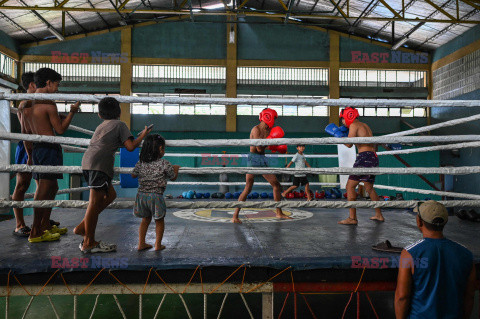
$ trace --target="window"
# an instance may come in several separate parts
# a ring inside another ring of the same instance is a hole
[[[178,114],[185,115],[225,115],[226,109],[225,105],[209,104],[189,104],[187,105],[155,103],[131,103],[131,114],[155,114],[178,115]],[[181,94],[159,93],[137,93],[133,96],[152,97],[225,97],[225,94]]]
[[[191,66],[169,65],[133,65],[133,82],[144,82],[167,83],[218,83],[222,84],[226,82],[226,67],[210,66]]]
[[[367,87],[426,87],[426,71],[404,70],[381,70],[359,69],[340,69],[340,86]]]
[[[258,115],[264,108],[268,107],[273,109],[277,112],[279,116],[328,116],[328,108],[325,106],[308,106],[296,105],[292,103],[291,105],[287,104],[282,106],[274,105],[243,105],[239,104],[237,107],[237,115]],[[253,95],[239,94],[237,98],[289,98],[293,99],[298,98],[318,98],[325,99],[325,96],[316,96],[294,95]]]
[[[401,108],[395,107],[373,107],[357,108],[360,116],[377,117],[426,117],[427,115],[426,108],[420,107],[422,108],[414,108],[406,106]]]
[[[94,64],[82,64],[84,63],[76,64],[50,63],[24,63],[24,69],[26,73],[30,71],[35,72],[40,68],[47,67],[53,69],[62,75],[62,81],[80,81],[85,82],[89,81],[100,82],[116,82],[120,81],[120,65]]]
[[[4,75],[8,76],[12,78],[16,78],[17,68],[17,66],[15,60],[1,53],[0,54],[0,73]]]
[[[294,85],[317,86],[328,86],[328,69],[322,68],[292,68],[270,67],[237,67],[237,84],[253,84],[276,85]]]

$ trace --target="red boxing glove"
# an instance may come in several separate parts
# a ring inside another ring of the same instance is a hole
[[[287,152],[287,145],[278,145],[276,149],[276,151],[277,151],[282,154],[286,154]]]
[[[270,133],[268,137],[267,135],[267,139],[277,138],[281,138],[284,136],[284,132],[282,128],[278,126],[272,128]],[[272,145],[268,146],[268,149],[273,152],[273,153],[278,152],[282,153],[283,149],[284,149],[282,145]],[[286,144],[285,147],[286,149]]]
[[[274,153],[278,151],[278,145],[271,145],[267,147],[272,153]]]
[[[284,137],[285,134],[282,128],[278,126],[272,128],[270,133],[268,137],[266,138],[280,138]]]

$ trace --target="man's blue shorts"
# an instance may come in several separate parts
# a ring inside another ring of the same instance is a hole
[[[267,157],[263,154],[251,153],[249,153],[247,159],[247,166],[250,167],[269,167],[268,161]]]
[[[42,143],[34,143],[33,146],[32,156],[33,158],[33,165],[54,166],[63,166],[63,158],[62,149],[59,144],[46,143],[40,142]],[[50,180],[63,179],[63,174],[47,173],[33,173],[33,178],[36,180],[45,179]]]
[[[27,164],[28,159],[28,155],[25,148],[23,141],[19,141],[16,149],[15,158],[15,163],[18,164]]]

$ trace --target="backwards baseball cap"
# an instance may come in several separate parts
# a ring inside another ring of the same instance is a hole
[[[448,220],[448,214],[447,210],[444,205],[434,200],[430,200],[425,202],[420,202],[414,210],[414,212],[418,214],[421,219],[427,223],[437,226],[442,226],[446,224]]]

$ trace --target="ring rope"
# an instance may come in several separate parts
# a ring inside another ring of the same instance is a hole
[[[310,145],[354,144],[415,143],[453,142],[459,142],[480,141],[480,135],[454,135],[446,136],[397,136],[359,137],[347,138],[349,137],[339,138],[330,137],[322,138],[290,138],[268,139],[207,139],[201,140],[189,139],[167,140],[165,145],[173,147],[197,147],[212,146],[216,147],[223,146],[262,146],[286,144],[291,145],[303,144]],[[0,132],[0,140],[10,140],[36,142],[43,142],[81,146],[88,146],[91,139],[56,136],[52,136],[16,133],[4,132]]]
[[[86,134],[91,135],[91,137],[94,133],[95,132],[81,127],[70,124],[68,128],[68,129]],[[18,109],[14,107],[10,107],[10,112],[14,114],[16,114],[18,113]]]
[[[406,192],[424,194],[429,195],[446,196],[450,197],[480,200],[480,195],[461,193],[429,190],[409,188],[395,186],[377,185],[376,183],[375,188],[379,189],[392,190],[400,192]],[[169,185],[185,185],[196,186],[200,185],[213,186],[221,185],[234,186],[244,186],[246,182],[196,182],[169,182]],[[56,195],[79,192],[90,191],[90,187],[79,187],[77,188],[72,188],[59,190]],[[310,182],[309,186],[340,186],[340,183],[332,183]],[[263,182],[254,183],[257,186],[270,186],[270,183]],[[27,193],[24,198],[29,199],[34,197],[34,193]],[[284,183],[279,183],[283,186],[289,186],[293,183],[282,182]],[[113,182],[112,185],[116,186],[121,184],[119,182]]]
[[[446,196],[450,197],[470,199],[476,200],[480,200],[480,195],[461,193],[441,191],[418,189],[409,188],[394,186],[379,185],[375,184],[374,187],[376,189],[393,190],[399,192],[409,192],[430,195]]]
[[[191,202],[166,200],[167,208],[186,209],[211,208],[302,208],[406,208],[414,208],[419,201],[410,200],[408,201],[277,201],[252,201],[248,202],[230,201],[199,201]],[[72,200],[53,200],[31,201],[18,201],[0,200],[0,208],[6,208],[10,207],[17,208],[51,208],[55,207],[66,208],[79,208],[86,209],[89,203],[88,201]],[[450,200],[448,201],[438,201],[446,207],[480,207],[480,200]],[[108,208],[113,209],[130,209],[134,207],[135,201],[119,201],[111,204]]]
[[[451,120],[435,124],[425,126],[418,128],[408,130],[389,134],[382,136],[403,136],[416,134],[431,131],[436,129],[443,128],[456,125],[474,121],[479,120],[480,120],[480,114],[477,114],[472,116],[456,119]]]
[[[288,175],[303,174],[362,175],[386,175],[393,174],[402,175],[437,174],[462,175],[480,173],[480,166],[462,166],[458,167],[386,167],[364,168],[337,167],[323,168],[304,168],[300,169],[294,168],[267,168],[245,167],[180,167],[179,173],[186,174],[196,175],[225,173],[236,174],[252,174],[256,175],[275,174],[284,174]],[[42,173],[75,174],[83,174],[81,166],[46,166],[36,165],[32,166],[21,164],[8,165],[0,166],[0,172]],[[134,171],[132,167],[115,167],[113,172],[121,174],[130,174]]]
[[[232,98],[192,97],[155,97],[151,96],[145,97],[122,95],[113,97],[120,103],[153,103],[176,104],[210,104],[233,105],[243,104],[250,105],[298,105],[313,106],[366,107],[405,107],[407,104],[409,108],[424,107],[480,107],[480,100],[421,100],[381,99],[333,99],[311,98]],[[97,103],[103,98],[112,96],[102,95],[83,94],[41,93],[0,93],[0,100],[52,100],[70,102],[90,102]]]
[[[246,167],[180,167],[179,173],[186,174],[196,175],[225,173],[236,174],[252,174],[256,175],[275,174],[284,174],[288,175],[305,174],[360,175],[418,175],[431,174],[462,175],[480,173],[480,166],[462,166],[458,167],[385,167],[365,168],[341,167],[319,168],[304,168],[300,169],[294,168],[268,168]],[[81,166],[46,166],[36,165],[32,166],[21,164],[8,165],[0,166],[0,172],[42,173],[75,174],[83,174]],[[115,167],[113,172],[121,174],[130,174],[134,171],[132,167]]]
[[[56,195],[67,194],[79,192],[88,191],[92,188],[89,187],[80,187],[76,188],[72,188],[64,189],[57,191]],[[26,193],[24,196],[25,200],[26,199],[34,198],[35,193]],[[113,182],[112,185],[115,186],[120,185],[120,182]]]
[[[465,143],[449,144],[434,146],[424,147],[407,149],[377,152],[376,154],[379,155],[389,155],[408,154],[424,152],[436,151],[439,150],[449,150],[465,148],[475,148],[480,147],[480,142],[469,142]]]

